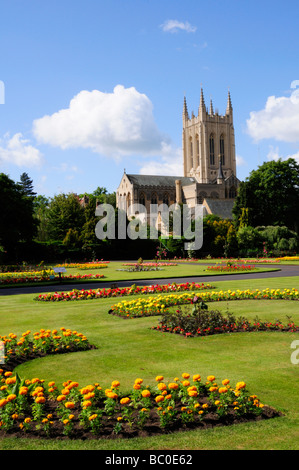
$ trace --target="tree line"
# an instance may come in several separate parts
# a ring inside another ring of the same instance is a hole
[[[95,234],[95,228],[99,218],[95,215],[97,204],[107,203],[114,207],[117,222],[116,193],[108,193],[106,188],[98,186],[92,193],[78,194],[59,194],[50,198],[35,193],[33,182],[27,173],[23,173],[17,183],[7,175],[0,172],[0,198],[2,205],[0,231],[0,263],[30,262],[45,261],[96,259],[129,259],[161,257],[204,257],[209,255],[213,257],[246,256],[276,256],[282,253],[294,253],[298,251],[299,214],[297,210],[299,199],[299,164],[293,159],[266,162],[253,171],[239,187],[233,210],[233,220],[223,219],[215,215],[209,215],[203,218],[203,247],[196,252],[191,253],[184,250],[185,239],[163,238],[160,233],[158,240],[129,240],[98,240]]]

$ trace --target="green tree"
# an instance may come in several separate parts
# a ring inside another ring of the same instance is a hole
[[[37,195],[33,201],[33,208],[35,217],[38,223],[37,227],[37,231],[36,240],[41,241],[47,241],[49,237],[48,230],[48,218],[49,202],[49,198],[43,195]]]
[[[84,211],[84,207],[82,207],[77,196],[71,193],[67,194],[62,193],[53,197],[50,201],[48,213],[48,227],[49,237],[53,240],[63,242],[70,228],[77,231],[80,235],[85,222]]]
[[[19,184],[21,188],[21,190],[25,196],[34,198],[36,195],[37,194],[34,190],[33,180],[31,179],[30,178],[26,172],[22,173],[20,177],[20,182]]]
[[[33,212],[33,205],[31,197],[28,197],[24,191],[24,189],[20,184],[16,183],[5,174],[1,172],[0,177],[0,198],[2,202],[1,211],[0,238],[0,244],[7,253],[8,257],[12,259],[15,259],[17,255],[18,247],[21,243],[31,242],[35,235],[36,231],[36,223]],[[23,255],[23,259],[25,259],[26,252]]]
[[[299,223],[298,205],[299,201],[299,166],[295,160],[291,158],[284,161],[280,160],[267,162],[263,163],[258,169],[251,172],[248,178],[243,182],[240,185],[233,210],[234,218],[239,226],[243,218],[242,210],[248,209],[248,225],[255,227],[261,225],[284,225],[298,233]]]

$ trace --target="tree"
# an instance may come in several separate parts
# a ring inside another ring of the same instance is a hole
[[[16,183],[5,174],[1,172],[0,177],[0,186],[1,212],[0,237],[0,244],[7,253],[9,258],[16,258],[18,245],[21,243],[31,242],[36,232],[36,222],[33,213],[33,205],[31,197],[27,196],[21,184]]]
[[[36,195],[36,194],[33,189],[33,180],[31,179],[30,178],[27,173],[24,172],[20,177],[20,184],[19,182],[22,191],[25,196],[34,198]]]
[[[36,239],[39,241],[48,241],[48,216],[49,204],[49,200],[46,196],[42,195],[38,195],[33,199],[33,204],[34,214],[38,222]]]
[[[299,202],[299,166],[295,160],[291,158],[284,161],[281,160],[266,162],[257,169],[252,171],[247,179],[240,184],[233,211],[234,217],[238,227],[244,218],[244,209],[248,209],[248,216],[247,225],[255,227],[261,225],[279,225],[287,227],[298,232],[299,224],[298,204]]]
[[[84,209],[80,204],[78,197],[72,193],[68,194],[63,193],[53,197],[50,201],[48,213],[48,225],[49,237],[53,240],[63,242],[69,230],[72,229],[80,234],[82,230],[85,221],[84,214]]]

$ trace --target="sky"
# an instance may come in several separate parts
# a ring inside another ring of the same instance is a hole
[[[243,180],[263,162],[275,159],[299,158],[299,27],[299,0],[158,0],[0,0],[0,170],[16,182],[25,171],[33,181],[35,192],[50,198],[60,193],[91,193],[99,186],[115,192],[125,171],[130,174],[155,174],[182,175],[182,116],[184,95],[190,112],[197,114],[202,87],[207,106],[212,98],[214,108],[221,114],[225,113],[229,89],[233,107],[238,179]]]

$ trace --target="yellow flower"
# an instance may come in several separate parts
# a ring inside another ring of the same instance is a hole
[[[39,397],[36,397],[35,402],[39,404],[42,404],[46,402],[46,401],[45,397],[41,396],[37,396]]]
[[[222,385],[226,386],[227,385],[229,384],[230,380],[228,379],[226,379],[222,381]]]
[[[175,390],[179,388],[177,387],[179,387],[177,383],[169,383],[168,388],[171,390]]]
[[[236,385],[236,390],[239,390],[245,388],[246,386],[245,382],[241,381],[242,382],[238,382]]]
[[[131,399],[128,397],[124,397],[126,398],[122,398],[120,401],[120,404],[125,405],[129,403],[130,403]]]
[[[207,378],[207,379],[209,382],[213,382],[215,380],[215,376],[211,375],[210,374]]]
[[[191,383],[187,380],[184,380],[182,383],[182,384],[184,387],[188,387],[190,384]]]
[[[112,382],[111,386],[112,388],[116,388],[120,386],[120,382],[116,380]]]
[[[150,397],[151,394],[149,390],[143,390],[141,393],[142,397],[146,398]]]
[[[92,421],[96,419],[98,415],[96,414],[91,415],[88,419],[90,420],[88,421]]]
[[[187,373],[183,373],[182,376],[184,379],[188,379],[190,376],[191,375]]]
[[[164,400],[164,396],[162,395],[158,395],[155,399],[156,403],[158,403]]]
[[[196,382],[201,380],[201,376],[199,374],[195,374],[194,376],[193,374],[193,381]]]
[[[135,383],[140,384],[142,384],[143,383],[143,379],[139,378],[138,377],[135,381]]]
[[[74,409],[75,405],[75,403],[73,402],[66,402],[65,405],[66,408],[69,409]]]
[[[167,387],[164,383],[160,382],[158,385],[158,389],[162,391],[162,390],[166,390],[167,388]]]
[[[162,376],[157,376],[155,380],[159,382],[163,380],[165,378]]]
[[[62,401],[66,399],[65,395],[60,395],[57,397],[57,401],[59,402]]]

